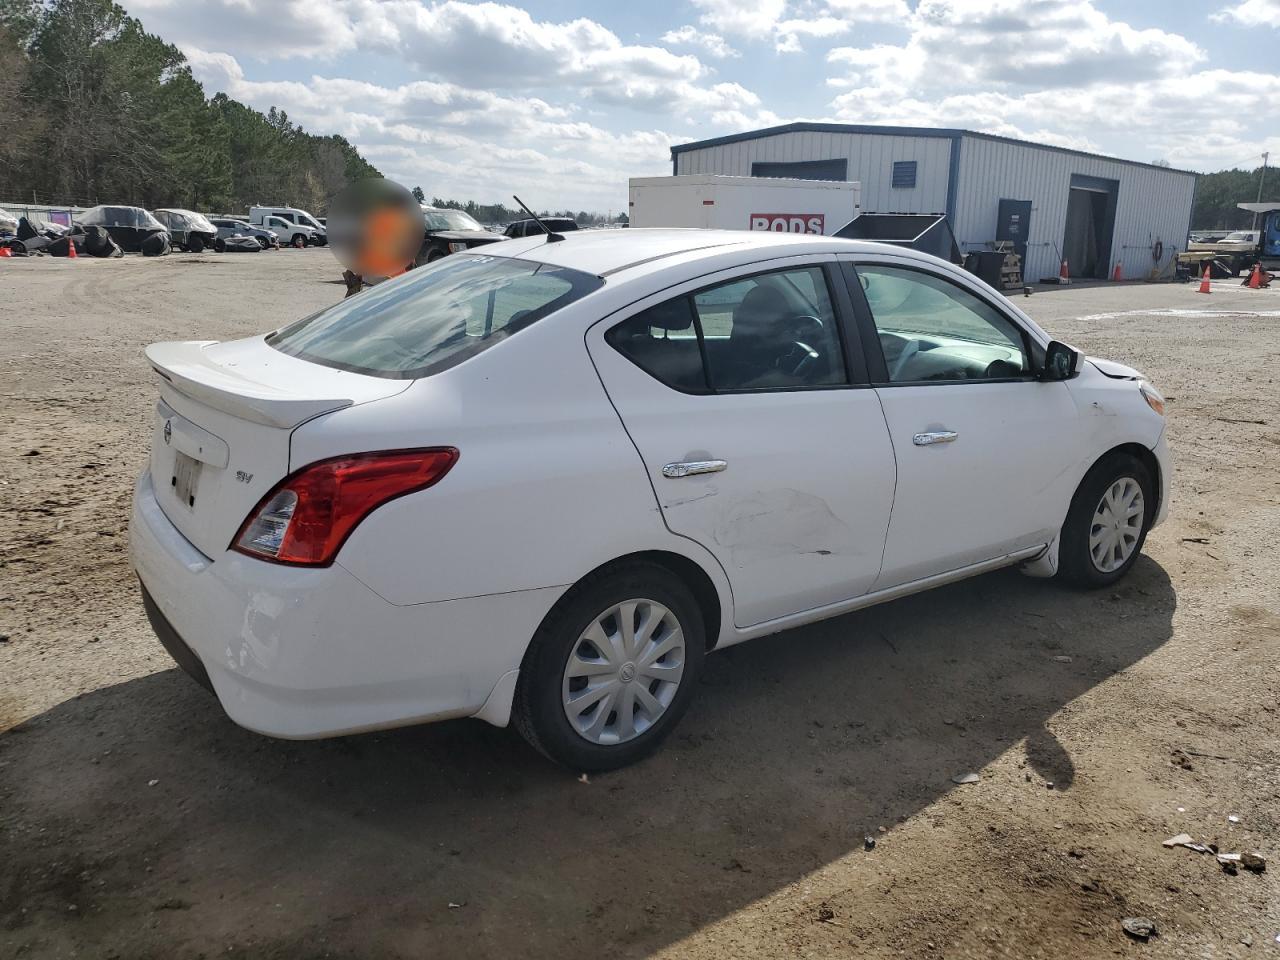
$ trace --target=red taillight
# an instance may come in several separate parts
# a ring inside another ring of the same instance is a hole
[[[292,474],[270,491],[246,518],[231,545],[231,549],[274,562],[307,566],[329,566],[348,536],[369,513],[390,500],[428,488],[440,480],[459,458],[456,448],[414,449],[348,455],[315,462]]]

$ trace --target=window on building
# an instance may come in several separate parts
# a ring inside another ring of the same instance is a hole
[[[917,171],[917,161],[894,161],[892,167],[892,187],[896,189],[901,188],[907,189],[916,187]]]

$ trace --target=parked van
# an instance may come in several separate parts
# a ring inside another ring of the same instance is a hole
[[[317,220],[304,210],[288,207],[252,206],[249,212],[249,221],[252,225],[273,230],[279,235],[282,244],[290,244],[296,247],[311,245],[324,246],[327,242],[327,231]],[[270,222],[273,218],[281,222]]]

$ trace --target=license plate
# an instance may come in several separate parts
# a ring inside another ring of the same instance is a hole
[[[189,509],[194,509],[199,478],[202,466],[201,462],[179,451],[175,451],[175,455],[171,483],[178,501]]]

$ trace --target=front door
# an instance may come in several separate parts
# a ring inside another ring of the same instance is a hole
[[[718,559],[732,587],[735,625],[743,628],[855,597],[868,591],[878,575],[895,482],[894,459],[877,393],[865,385],[859,351],[846,351],[838,305],[849,302],[831,257],[772,261],[772,268],[741,269],[673,288],[595,326],[588,335],[588,347],[605,387],[643,461],[668,529],[701,544]]]
[[[868,325],[870,351],[879,346],[881,356],[868,358],[898,463],[898,480],[881,574],[875,588],[886,588],[968,566],[1051,541],[1060,525],[1071,495],[1072,468],[1078,458],[1077,411],[1065,382],[1039,382],[1034,375],[1038,346],[1016,320],[983,296],[921,263],[889,258],[859,258],[849,286]]]

